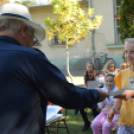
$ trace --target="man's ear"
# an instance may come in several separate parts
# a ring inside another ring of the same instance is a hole
[[[26,25],[22,25],[20,31],[21,34],[24,39],[26,38],[26,34],[28,27]]]

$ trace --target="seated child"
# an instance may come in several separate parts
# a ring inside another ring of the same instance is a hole
[[[116,75],[117,73],[117,69],[115,64],[112,60],[108,60],[104,66],[103,70],[105,77],[107,74],[111,74]]]
[[[93,81],[96,80],[95,69],[94,64],[89,62],[86,64],[86,71],[84,75],[84,88],[88,88],[87,82],[89,81]],[[90,126],[91,122],[88,120],[87,113],[83,110],[85,109],[80,109],[80,112],[82,116],[84,122],[84,126],[82,130],[83,131],[87,131]],[[97,104],[93,106],[92,111],[95,118],[99,113],[99,111],[97,109]],[[77,111],[78,113],[78,110],[76,110],[75,115]]]
[[[100,114],[94,119],[91,125],[92,130],[94,134],[111,134],[111,129],[113,129],[116,125],[118,121],[119,115],[119,113],[116,113],[115,115],[112,123],[109,123],[107,120],[107,115],[109,111],[113,106],[113,105],[116,100],[116,98],[115,100],[112,96],[108,96],[110,97],[105,100],[105,101],[98,103],[98,105],[102,110]],[[102,90],[107,92],[109,93],[117,91],[118,89],[115,84],[114,79],[114,75],[112,74],[107,74],[105,77],[105,84],[103,89],[102,87]]]
[[[104,73],[101,71],[97,71],[96,74],[96,80],[99,81],[99,86],[101,86],[104,82]]]
[[[129,67],[129,64],[125,62],[124,62],[120,64],[120,70],[123,70]]]

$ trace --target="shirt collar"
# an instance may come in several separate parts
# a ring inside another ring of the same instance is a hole
[[[0,41],[3,40],[4,40],[16,45],[21,45],[17,40],[11,37],[7,36],[0,36]]]

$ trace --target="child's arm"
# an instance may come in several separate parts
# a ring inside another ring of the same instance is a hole
[[[84,84],[83,88],[84,86],[84,88],[88,88],[86,84]]]
[[[101,109],[104,108],[105,104],[106,106],[106,101],[105,101],[98,103],[98,107]]]
[[[113,106],[110,110],[107,115],[107,121],[111,123],[114,117],[114,116],[116,113],[117,112],[120,110],[122,104],[122,100],[121,99],[117,99]]]
[[[85,76],[84,78],[83,76],[84,80],[84,86],[82,87],[87,88],[88,88],[86,80]]]
[[[94,76],[94,80],[96,80],[96,72],[94,70],[93,74]]]

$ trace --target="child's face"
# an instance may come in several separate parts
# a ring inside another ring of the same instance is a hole
[[[111,76],[107,76],[105,80],[105,82],[106,88],[110,90],[113,89],[115,83],[114,82],[114,78]]]
[[[126,61],[130,64],[134,64],[134,44],[130,43],[126,43],[125,46],[125,57]]]
[[[115,65],[114,64],[110,64],[108,67],[109,72],[114,72],[115,70]]]
[[[94,69],[92,64],[88,64],[87,66],[87,70],[88,72],[92,72]]]

